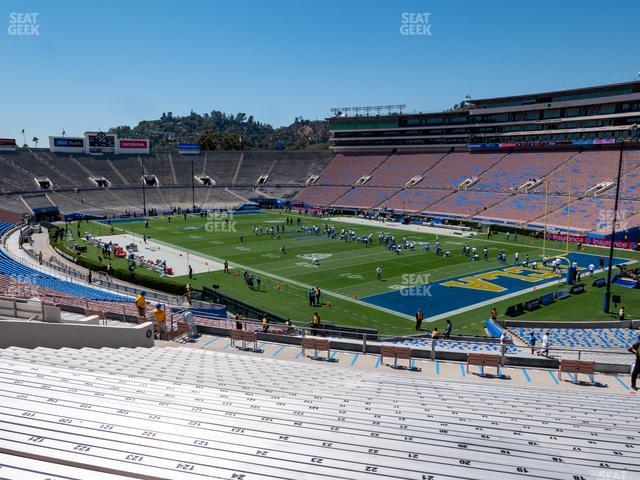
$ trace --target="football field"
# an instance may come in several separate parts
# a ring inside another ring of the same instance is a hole
[[[218,285],[220,292],[290,319],[296,324],[305,324],[317,310],[324,322],[377,328],[382,334],[407,334],[415,331],[414,314],[421,307],[427,318],[440,324],[450,316],[467,333],[483,334],[482,323],[493,305],[505,305],[558,288],[562,275],[514,264],[515,252],[519,254],[520,263],[528,256],[531,262],[542,258],[542,241],[530,237],[494,234],[490,239],[484,234],[468,238],[446,235],[403,230],[376,223],[366,225],[274,211],[207,217],[174,215],[170,220],[163,216],[149,218],[148,229],[142,219],[119,221],[81,223],[81,234],[90,233],[100,237],[127,234],[141,244],[143,234],[154,247],[144,258],[162,257],[162,247],[182,254],[170,256],[166,264],[178,273],[184,273],[188,264],[194,267],[193,287]],[[562,242],[547,242],[546,255],[563,257],[563,264],[575,261],[585,270],[591,262],[598,267],[600,258],[607,256],[608,250],[592,248],[578,254],[570,244],[568,254]],[[387,248],[380,239],[381,234],[394,235],[397,243],[407,242],[413,248],[404,248],[399,252]],[[585,302],[582,296],[583,315],[595,319],[607,314],[597,315],[597,298]],[[572,309],[560,306],[545,308],[546,319],[553,320]],[[321,306],[309,306],[308,292],[314,286],[322,291]],[[244,270],[261,279],[260,289],[247,287],[243,277]],[[617,251],[615,263],[634,261],[637,253]],[[161,277],[167,281],[184,285],[189,279],[185,274]],[[139,266],[135,275],[159,278],[159,273]],[[466,244],[477,249],[478,258],[474,260],[462,252]],[[126,269],[126,259],[112,261],[113,269]],[[353,228],[355,240],[340,238],[343,227],[347,232]],[[450,256],[436,255],[436,240]],[[637,301],[637,293],[624,288],[625,297]],[[325,232],[326,226],[335,227],[336,237],[330,238]],[[220,267],[225,260],[229,262],[231,273],[224,273]],[[508,256],[505,264],[498,261],[500,249]],[[90,247],[86,255],[95,258],[98,248]],[[370,244],[357,240],[370,235]],[[379,280],[375,274],[378,267],[383,271]]]

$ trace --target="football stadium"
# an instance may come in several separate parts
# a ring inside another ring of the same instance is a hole
[[[450,94],[463,72],[457,67],[417,93],[383,71],[360,84],[347,52],[337,53],[336,64],[344,62],[343,88],[332,91],[333,76],[314,83],[316,96],[288,87],[296,106],[275,105],[275,95],[250,95],[250,76],[216,79],[220,97],[184,74],[196,57],[186,38],[167,48],[185,55],[170,79],[180,91],[154,100],[133,79],[147,79],[143,66],[125,63],[131,78],[93,78],[80,68],[83,52],[95,41],[86,25],[71,29],[75,17],[87,21],[95,7],[8,4],[9,33],[0,46],[16,66],[0,83],[22,94],[35,92],[33,110],[8,97],[0,138],[0,479],[220,479],[640,479],[640,401],[637,393],[640,353],[640,79],[629,76],[614,79],[556,51],[547,51],[550,74],[511,85],[509,69],[493,63]],[[306,27],[311,34],[327,13],[284,3],[244,1],[227,5],[190,1],[183,6],[202,12],[189,29],[161,5],[131,35],[141,52],[164,34],[163,25],[210,43],[194,26],[234,18],[247,8],[247,45],[261,51],[277,40],[294,42]],[[353,27],[390,66],[403,50],[433,54],[434,42],[450,56],[475,40],[449,37],[438,28],[464,29],[453,20],[462,4],[371,5],[356,1],[337,23],[355,19],[362,8],[392,33],[376,33],[363,23]],[[299,108],[315,116],[275,128],[250,114],[201,113],[236,91],[266,117]],[[259,53],[246,51],[234,31],[221,27],[217,41],[230,44],[228,75],[246,61],[263,64]],[[566,5],[544,29],[562,22],[570,36],[582,29]],[[390,97],[397,101],[426,102],[424,112],[405,104],[342,106]],[[99,21],[92,27],[118,46],[125,42],[114,26]],[[519,7],[489,1],[486,8],[516,20]],[[82,95],[51,99],[44,98],[63,81]],[[262,20],[282,21],[289,14],[301,25],[283,32]],[[359,42],[342,28],[344,39],[329,45],[360,51]],[[631,39],[633,14],[614,33]],[[604,31],[592,36],[608,48],[616,43]],[[60,52],[72,41],[79,51],[72,61]],[[496,38],[487,33],[477,42],[494,50]],[[141,6],[117,2],[112,7],[142,13]],[[538,47],[529,38],[517,41],[524,52]],[[449,95],[460,100],[448,108],[437,103]],[[276,80],[286,82],[286,72],[269,70]],[[279,69],[299,64],[285,55]],[[114,88],[102,100],[98,84]],[[57,71],[48,56],[65,65]]]

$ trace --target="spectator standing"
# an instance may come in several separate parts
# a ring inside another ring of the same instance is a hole
[[[530,334],[528,341],[528,343],[531,349],[531,354],[534,354],[535,352],[535,347],[537,340],[537,338],[534,331],[531,331]]]
[[[415,316],[416,318],[416,331],[418,331],[421,329],[421,325],[424,319],[424,314],[422,310],[423,309],[418,309]]]
[[[315,296],[316,306],[320,306],[321,304],[321,295],[322,293],[319,287],[320,286],[316,286],[315,291]]]
[[[243,326],[242,317],[240,313],[236,313],[235,319],[236,325],[236,330],[242,330],[243,328]]]
[[[446,324],[446,330],[445,328],[444,338],[449,339],[452,331],[452,323],[450,319],[447,319]]]
[[[155,321],[155,327],[156,333],[160,335],[160,339],[164,339],[167,330],[166,325],[166,312],[162,308],[162,306],[159,302],[154,309],[153,313]]]
[[[145,317],[147,303],[146,305],[145,291],[140,291],[136,297],[135,302],[135,304],[138,310],[138,316],[141,317]],[[109,274],[109,270],[107,270],[107,274]]]
[[[619,310],[618,316],[620,321],[626,320],[625,319],[625,307],[623,306],[621,306]]]
[[[308,293],[309,302],[309,306],[315,306],[315,288],[311,287]]]
[[[263,316],[261,320],[261,322],[263,333],[267,333],[269,329],[269,321],[267,317],[265,316]]]
[[[542,338],[542,342],[541,346],[540,355],[547,357],[548,357],[549,353],[549,338],[550,332],[547,332],[543,334]]]
[[[628,350],[630,352],[634,354],[635,358],[631,373],[631,386],[634,391],[638,391],[637,384],[637,379],[640,372],[640,336],[636,341]]]
[[[312,335],[317,335],[318,333],[318,329],[320,328],[321,320],[319,315],[318,312],[314,312],[311,323],[312,329],[311,327],[311,331]]]

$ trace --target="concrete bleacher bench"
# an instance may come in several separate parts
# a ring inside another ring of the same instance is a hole
[[[590,378],[591,384],[595,384],[595,362],[593,361],[567,360],[562,358],[558,370],[558,378],[562,380],[562,373],[575,374],[574,383],[579,383],[579,374],[585,374]]]
[[[469,372],[469,366],[480,366],[480,376],[485,376],[484,369],[485,367],[496,368],[496,375],[501,376],[500,370],[501,362],[501,357],[498,355],[494,355],[475,353],[468,353],[466,365],[466,371]]]
[[[412,366],[411,361],[412,353],[411,348],[406,346],[398,346],[382,345],[380,351],[380,361],[384,366],[384,357],[393,358],[393,364],[389,365],[393,368],[404,368],[398,364],[398,360],[407,360],[407,364],[406,368],[411,370]]]
[[[262,351],[258,348],[257,341],[257,335],[255,331],[243,330],[231,330],[230,333],[231,345],[240,350],[245,351],[250,351],[259,353]],[[240,342],[240,345],[237,345],[237,342]]]
[[[500,385],[493,382],[445,381],[373,371],[356,371],[315,364],[183,348],[26,349],[11,347],[0,351],[0,421],[3,425],[0,437],[0,477],[12,480],[150,478],[211,478],[245,480],[272,479],[387,479],[432,480],[473,479],[517,480],[529,478],[555,480],[639,478],[637,398],[605,392]]]
[[[303,356],[307,356],[306,351],[309,350],[313,350],[314,353],[307,357],[315,360],[319,360],[334,361],[331,357],[331,343],[329,339],[322,338],[312,337],[307,336],[302,338],[301,343],[301,350]],[[319,356],[321,352],[326,352],[326,357]]]

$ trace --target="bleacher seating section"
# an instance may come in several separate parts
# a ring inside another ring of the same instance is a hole
[[[0,250],[0,273],[6,276],[26,283],[30,283],[53,290],[72,294],[77,296],[94,300],[123,301],[130,302],[131,300],[126,297],[109,292],[62,280],[35,270],[25,265],[20,264],[7,256],[5,252]]]
[[[337,154],[322,172],[317,183],[319,185],[352,185],[361,177],[372,173],[389,155],[379,155],[367,154],[349,155]]]
[[[385,202],[385,201],[399,190],[397,188],[375,187],[357,187],[348,191],[347,193],[331,203],[334,206],[344,208],[352,208],[367,209],[375,207]]]
[[[546,176],[573,155],[573,153],[560,151],[562,152],[515,152],[506,156],[499,162],[485,173],[475,188],[480,190],[508,192],[518,188],[529,180],[536,179],[540,179]]]
[[[146,188],[146,206],[161,211],[192,207],[191,162],[196,176],[208,176],[217,182],[214,187],[196,183],[195,204],[203,208],[228,208],[247,202],[250,197],[269,195],[299,201],[312,206],[347,208],[404,210],[444,216],[473,217],[479,220],[541,225],[547,200],[548,225],[564,228],[569,209],[572,231],[605,232],[608,221],[601,212],[609,208],[616,189],[612,187],[595,197],[584,193],[600,183],[615,181],[619,149],[610,149],[554,150],[531,152],[461,152],[336,154],[333,159],[328,151],[292,152],[207,152],[194,156],[182,156],[175,153],[162,152],[143,157],[106,155],[102,156],[56,154],[44,149],[20,149],[16,152],[3,152],[0,158],[3,175],[0,179],[0,199],[4,208],[15,216],[8,221],[16,222],[29,210],[20,196],[40,191],[34,178],[45,177],[50,179],[54,188],[46,193],[64,214],[77,212],[90,214],[142,212],[140,165],[147,174],[157,176],[160,187]],[[624,205],[626,227],[640,225],[640,212],[636,207],[640,183],[640,149],[624,149],[620,198],[628,202]],[[532,190],[517,192],[518,188],[530,179],[545,180]],[[90,178],[105,177],[110,183],[109,188],[99,188]],[[462,191],[457,191],[461,181],[478,178]],[[261,175],[268,175],[267,183],[257,189],[256,182]],[[303,187],[312,174],[320,176],[314,185]],[[414,177],[424,177],[415,186],[405,186]],[[371,177],[361,185],[355,186],[359,178]]]
[[[628,349],[632,344],[636,342],[639,336],[638,332],[627,328],[543,328],[515,327],[511,326],[509,330],[524,341],[529,339],[531,332],[535,333],[539,345],[545,332],[549,332],[549,347],[566,348],[607,349]]]
[[[437,339],[436,351],[455,351],[485,353],[492,353],[497,354],[501,353],[501,348],[500,344],[494,342],[466,341],[461,341],[442,339]],[[409,346],[416,348],[425,348],[430,349],[433,341],[429,338],[407,338],[394,343]],[[513,345],[509,344],[506,353],[515,353],[520,350]]]
[[[608,181],[614,181],[617,175],[617,171],[619,151],[615,150],[597,150],[580,152],[575,155],[568,161],[557,169],[553,174],[548,177],[549,184],[548,191],[554,194],[571,194],[575,196],[582,193],[601,182]],[[538,189],[539,192],[545,192],[545,186],[541,185]]]
[[[395,195],[383,202],[380,207],[386,208],[390,210],[398,210],[412,212],[419,212],[423,211],[446,196],[452,193],[450,190],[431,190],[415,188],[408,188],[400,191]]]
[[[461,217],[470,217],[489,208],[495,204],[507,198],[508,194],[504,193],[490,192],[480,192],[468,190],[470,191],[458,191],[451,195],[446,197],[437,203],[432,205],[426,209],[426,213],[430,214],[458,216]]]
[[[321,479],[482,479],[519,480],[523,478],[562,480],[638,477],[638,418],[636,398],[601,392],[505,386],[490,382],[481,383],[428,380],[415,375],[370,372],[183,348],[117,349],[23,349],[13,347],[0,351],[0,416],[3,426],[0,436],[1,452],[14,454],[0,457],[2,478],[25,480],[51,478],[118,478]]]
[[[491,220],[516,223],[530,222],[536,219],[543,218],[546,210],[548,214],[568,203],[570,197],[556,196],[548,196],[537,194],[516,194],[476,215],[477,219]]]
[[[375,171],[367,185],[381,187],[402,187],[415,176],[421,176],[443,158],[444,153],[425,153],[423,154],[395,154],[391,156]]]
[[[325,186],[313,185],[302,190],[296,197],[296,200],[302,202],[317,206],[329,206],[336,200],[345,194],[351,188],[346,186]]]
[[[589,197],[586,197],[573,201],[568,205],[559,208],[547,215],[547,225],[559,228],[566,228],[568,224],[570,229],[602,233],[610,232],[613,213],[614,200],[610,199]],[[619,227],[628,228],[632,226],[629,221],[640,212],[640,202],[628,200],[621,200],[619,206],[619,219],[620,223]],[[538,219],[533,225],[544,225],[543,219]]]
[[[444,188],[455,189],[464,179],[472,177],[476,177],[494,165],[504,157],[507,153],[479,153],[455,152],[447,155],[429,171],[422,182],[418,184],[419,188]]]

